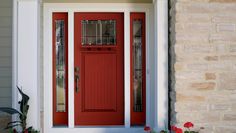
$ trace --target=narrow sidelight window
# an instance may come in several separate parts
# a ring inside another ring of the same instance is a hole
[[[130,34],[131,32],[131,125],[143,125],[145,124],[146,106],[145,104],[146,100],[146,79],[145,74],[146,76],[145,69],[145,41],[145,13],[131,13],[131,17],[130,21],[131,21],[130,25],[131,29]]]
[[[59,125],[67,125],[68,123],[68,57],[68,33],[67,35],[68,25],[68,17],[67,13],[53,13],[53,64],[53,124],[54,126]]]

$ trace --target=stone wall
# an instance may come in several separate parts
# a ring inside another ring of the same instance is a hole
[[[236,133],[236,0],[170,0],[170,37],[171,45],[170,44],[171,65],[171,124],[176,124],[180,126],[187,121],[193,121],[197,127],[206,127],[202,132],[209,132],[220,133],[224,132],[231,133]]]

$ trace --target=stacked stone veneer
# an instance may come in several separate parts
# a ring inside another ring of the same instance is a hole
[[[181,126],[184,122],[189,121],[194,122],[197,127],[206,127],[202,132],[215,133],[236,133],[236,0],[170,0],[170,37],[171,85],[171,123]]]

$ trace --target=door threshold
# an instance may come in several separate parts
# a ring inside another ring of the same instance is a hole
[[[102,126],[101,125],[99,126],[100,125],[96,126],[91,125],[93,126],[75,126],[75,128],[125,128],[125,126],[123,125],[114,125],[108,126],[110,125]]]
[[[104,127],[98,126],[97,127],[93,126],[89,127],[91,126],[76,126],[72,128],[66,127],[63,128],[63,126],[59,126],[57,129],[57,127],[49,128],[46,129],[45,132],[56,133],[76,133],[80,132],[89,133],[119,133],[123,132],[121,133],[144,133],[144,131],[143,127],[133,127],[117,126],[108,126]]]
[[[68,128],[68,126],[66,125],[57,125],[53,126],[53,128]]]
[[[105,126],[74,126],[74,128],[127,128],[123,125],[110,125],[112,126],[107,125]],[[68,126],[66,125],[55,125],[57,126],[53,126],[53,128],[68,128]],[[144,126],[140,125],[137,125],[133,126],[128,127],[130,128],[144,128]]]

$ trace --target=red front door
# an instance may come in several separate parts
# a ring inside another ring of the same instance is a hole
[[[75,88],[75,125],[124,125],[124,17],[123,13],[75,13],[74,33],[74,46]]]

